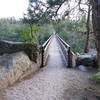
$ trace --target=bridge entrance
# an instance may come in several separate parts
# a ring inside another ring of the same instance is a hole
[[[47,65],[47,61],[49,66],[49,63],[51,65],[52,64],[56,66],[59,65],[64,67],[64,66],[68,67],[72,67],[75,66],[75,56],[73,52],[71,50],[69,45],[57,35],[53,34],[54,35],[51,35],[49,39],[43,44],[42,49],[42,64],[41,65],[42,67]]]
[[[51,38],[51,43],[50,43],[48,51],[49,57],[48,56],[47,66],[50,67],[48,66],[52,67],[63,68],[67,67],[66,66],[65,62],[63,58],[63,54],[60,46],[58,41],[55,34],[54,36],[53,34],[52,40]]]

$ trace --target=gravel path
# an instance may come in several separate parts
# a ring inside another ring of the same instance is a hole
[[[14,86],[9,88],[5,90],[4,94],[5,100],[81,100],[80,98],[81,96],[84,92],[84,88],[88,86],[89,84],[88,79],[89,73],[78,71],[80,70],[70,69],[66,68],[66,65],[65,67],[61,58],[61,55],[59,45],[57,42],[56,38],[54,37],[51,43],[49,51],[50,56],[49,58],[48,65],[42,69],[34,75],[29,79],[23,81]]]

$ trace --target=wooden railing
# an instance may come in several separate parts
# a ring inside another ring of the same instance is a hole
[[[76,64],[75,57],[74,51],[73,53],[69,45],[62,39],[56,34],[56,37],[60,45],[62,53],[63,53],[63,56],[67,67],[71,67],[70,68],[75,66],[76,65],[75,62]],[[52,38],[53,35],[51,35],[47,41],[42,45],[42,56],[41,67],[45,66],[48,60],[49,54],[48,55],[49,51],[48,53],[49,46],[51,42]]]
[[[75,62],[76,64],[75,57],[74,51],[73,53],[69,45],[62,39],[57,35],[56,36],[57,38],[61,47],[62,51],[66,61],[65,62],[67,67],[71,67],[70,68],[75,66],[76,65]]]
[[[51,35],[47,41],[42,45],[42,56],[41,67],[45,66],[48,60],[49,54],[48,53],[48,49],[51,42],[52,38],[53,35]]]

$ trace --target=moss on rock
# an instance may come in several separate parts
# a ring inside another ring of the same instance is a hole
[[[96,82],[99,82],[100,84],[100,72],[99,72],[95,74],[90,77],[90,79]]]

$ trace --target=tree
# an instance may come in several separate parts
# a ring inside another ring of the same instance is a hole
[[[100,0],[91,0],[92,8],[92,16],[93,26],[93,30],[95,34],[96,44],[97,50],[98,64],[100,70]]]
[[[88,9],[87,20],[86,27],[87,31],[86,34],[87,34],[85,46],[84,52],[87,53],[89,52],[90,44],[90,18],[91,8],[90,1],[88,4]]]

